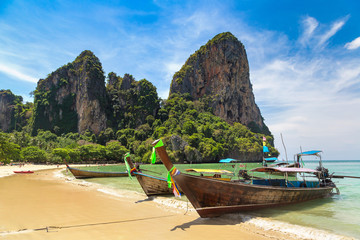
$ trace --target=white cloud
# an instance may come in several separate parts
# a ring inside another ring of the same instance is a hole
[[[349,50],[354,50],[360,47],[360,37],[357,38],[350,42],[345,44],[345,48],[347,48]]]
[[[298,40],[298,41],[303,47],[307,46],[314,50],[322,50],[326,46],[329,39],[339,32],[346,23],[350,16],[348,15],[334,22],[330,25],[324,24],[319,23],[318,20],[313,17],[309,16],[305,17],[301,22],[302,26],[302,33]]]
[[[347,91],[347,90],[351,90],[353,86],[360,85],[360,67],[357,60],[356,62],[356,60],[352,62],[348,62],[346,65],[340,64],[342,65],[338,66],[338,70],[335,75],[336,81],[334,81],[334,90],[338,92]]]
[[[323,45],[343,27],[347,20],[348,20],[349,16],[347,16],[343,18],[342,19],[337,21],[333,23],[330,29],[320,36],[318,44],[318,46],[322,46]]]
[[[158,91],[158,94],[161,99],[167,99],[169,95],[169,89],[170,91],[169,87],[168,89],[161,91],[162,90]]]
[[[176,62],[172,62],[168,63],[165,63],[166,79],[167,82],[170,82],[171,81],[174,74],[176,72],[180,70],[183,64],[184,63]]]
[[[309,16],[304,19],[303,20],[302,22],[304,30],[302,35],[300,38],[300,43],[303,45],[307,43],[312,36],[316,28],[318,27],[319,23],[315,18]]]
[[[2,72],[7,75],[13,78],[14,78],[25,81],[35,83],[39,80],[38,79],[32,76],[25,74],[14,67],[6,66],[5,64],[1,63],[0,66],[0,72]]]
[[[349,141],[353,132],[360,132],[360,114],[353,109],[360,109],[360,98],[355,94],[349,92],[353,86],[360,85],[358,59],[347,59],[337,56],[336,51],[331,51],[325,47],[330,38],[339,32],[349,17],[344,17],[331,25],[320,24],[314,17],[308,17],[303,20],[303,32],[299,39],[299,44],[318,51],[302,53],[303,48],[298,49],[283,33],[253,28],[234,16],[223,15],[218,23],[216,17],[222,12],[209,12],[205,14],[197,12],[187,16],[177,16],[173,22],[177,29],[167,42],[170,50],[167,57],[170,61],[164,59],[163,65],[167,76],[173,75],[181,66],[189,56],[209,39],[219,32],[230,31],[245,45],[250,67],[250,78],[253,85],[255,97],[267,124],[275,137],[275,145],[283,154],[280,133],[283,133],[289,156],[298,152],[301,145],[304,151],[316,148],[324,150],[324,159],[353,159],[357,157],[356,143]],[[161,96],[167,97],[167,91],[159,91]],[[202,18],[200,22],[193,22],[200,17]],[[210,27],[203,24],[214,24]],[[193,29],[195,34],[190,34]],[[346,151],[346,156],[342,155]]]
[[[71,60],[85,49],[90,49],[98,56],[106,71],[113,71],[120,75],[127,73],[133,74],[136,79],[146,78],[156,86],[160,97],[167,98],[171,80],[174,73],[179,70],[189,56],[210,39],[220,32],[230,31],[245,45],[250,67],[250,78],[253,85],[256,101],[259,106],[267,124],[274,135],[276,147],[283,153],[280,134],[283,133],[289,156],[299,151],[300,144],[304,150],[311,148],[320,148],[329,154],[327,159],[340,158],[343,152],[347,152],[347,160],[358,156],[356,142],[351,140],[353,133],[360,133],[360,113],[355,110],[360,109],[359,94],[352,92],[356,87],[360,88],[360,76],[359,57],[347,59],[326,48],[327,42],[341,30],[349,17],[344,17],[331,25],[323,24],[313,17],[305,17],[302,21],[302,33],[296,45],[283,33],[251,27],[241,19],[241,15],[236,15],[223,4],[219,2],[217,6],[178,8],[173,5],[169,6],[164,2],[155,0],[163,9],[154,25],[137,25],[120,14],[116,10],[99,21],[92,17],[85,26],[77,23],[83,17],[69,18],[54,17],[49,19],[57,23],[55,29],[49,29],[43,21],[32,21],[26,27],[10,29],[0,28],[0,42],[4,46],[1,50],[0,63],[17,63],[17,67],[0,64],[0,71],[10,76],[30,82],[37,82],[36,74],[43,76]],[[348,49],[357,49],[360,44],[358,38],[344,46]],[[319,54],[311,51],[303,53],[304,47],[324,51]],[[93,26],[104,31],[86,33]],[[96,18],[102,14],[93,14]],[[3,54],[5,50],[10,54]]]
[[[355,93],[351,93],[353,86],[360,86],[360,68],[357,63],[359,59],[344,59],[340,62],[335,61],[336,57],[330,55],[325,58],[320,56],[309,59],[296,56],[285,59],[275,59],[265,64],[252,72],[252,79],[256,100],[265,104],[259,104],[266,123],[274,135],[276,148],[283,152],[280,136],[280,132],[285,136],[288,153],[296,153],[301,145],[303,149],[320,148],[326,152],[326,159],[356,159],[356,142],[350,140],[354,133],[360,132],[360,113],[354,109],[360,109],[360,97]],[[348,153],[347,157],[343,156],[344,151]],[[285,158],[283,154],[280,158]]]

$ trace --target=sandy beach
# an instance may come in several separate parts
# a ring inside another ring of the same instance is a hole
[[[216,219],[200,219],[196,212],[169,206],[162,204],[162,197],[149,201],[145,195],[129,191],[120,191],[101,189],[95,184],[88,184],[70,177],[66,177],[61,174],[62,169],[53,166],[57,169],[36,171],[32,174],[19,174],[0,178],[0,239],[7,239],[133,239],[150,239],[154,238],[161,239],[218,239],[222,238],[253,239],[298,239],[298,237],[278,231],[261,229],[254,225],[252,221],[242,220],[237,219],[226,222]]]
[[[49,169],[64,168],[67,166],[63,165],[38,165],[30,164],[27,164],[23,165],[11,165],[13,166],[8,165],[4,166],[0,166],[0,178],[2,177],[9,176],[14,174],[14,171],[35,171]]]

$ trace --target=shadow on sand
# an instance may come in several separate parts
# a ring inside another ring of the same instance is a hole
[[[152,201],[156,198],[153,196],[149,196],[151,197],[147,197],[146,199],[136,201],[135,203],[139,203]]]
[[[329,197],[324,199],[318,199],[302,203],[291,205],[276,207],[269,209],[261,209],[254,211],[250,211],[241,213],[237,213],[227,214],[217,217],[211,218],[198,218],[194,220],[174,227],[170,231],[174,231],[180,229],[184,231],[192,226],[201,225],[235,225],[247,222],[254,218],[260,217],[267,218],[272,218],[284,214],[295,211],[310,211],[324,204],[329,203],[337,200]],[[328,216],[335,214],[329,209],[325,214]]]

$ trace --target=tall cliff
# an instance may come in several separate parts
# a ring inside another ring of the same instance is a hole
[[[6,132],[10,132],[14,130],[21,131],[27,124],[28,120],[31,116],[33,105],[32,103],[27,103],[23,104],[23,97],[15,95],[9,90],[0,90],[0,130]]]
[[[39,129],[50,130],[56,133],[78,132],[83,134],[87,129],[96,134],[105,129],[107,120],[105,112],[106,100],[105,78],[100,61],[91,51],[85,50],[72,62],[58,69],[54,72],[48,75],[47,79],[40,79],[34,94],[34,112],[32,124],[33,135]]]
[[[242,43],[228,31],[217,35],[192,55],[188,59],[182,67],[173,77],[170,89],[170,94],[174,93],[178,93],[182,94],[187,93],[195,100],[204,97],[210,97],[210,106],[213,108],[214,114],[220,117],[230,123],[238,122],[247,126],[255,132],[270,133],[264,122],[259,109],[256,104],[249,76],[249,66],[245,49]]]
[[[125,74],[124,77],[117,76],[115,73],[111,72],[108,76],[107,92],[109,97],[109,101],[111,109],[111,114],[109,119],[115,129],[129,128],[136,128],[141,125],[146,123],[150,119],[155,119],[157,113],[160,107],[158,94],[155,86],[150,82],[145,79],[138,81],[136,81],[131,74]]]
[[[10,90],[0,90],[0,129],[5,132],[7,132],[11,130],[11,121],[14,115],[14,109],[15,105],[16,97]]]

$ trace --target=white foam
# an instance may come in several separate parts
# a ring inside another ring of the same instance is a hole
[[[191,203],[179,200],[172,198],[160,197],[156,197],[153,201],[158,204],[171,208],[175,208],[176,209],[189,211],[194,212],[195,210],[191,204]]]
[[[3,174],[5,175],[0,175],[0,178],[5,177],[12,175],[13,174],[8,173],[10,174],[5,174],[7,175]]]
[[[123,197],[125,196],[116,191],[109,190],[109,189],[100,188],[96,190],[98,191],[112,196],[119,197]]]
[[[267,232],[271,231],[274,232],[278,232],[284,234],[290,238],[301,239],[308,239],[315,240],[319,239],[334,240],[344,240],[355,239],[353,238],[339,235],[323,230],[292,224],[276,220],[259,217],[255,217],[250,215],[242,214],[231,214],[222,219],[225,221],[232,221],[232,222],[236,221],[240,224],[249,224],[254,226],[259,229],[263,230]]]

